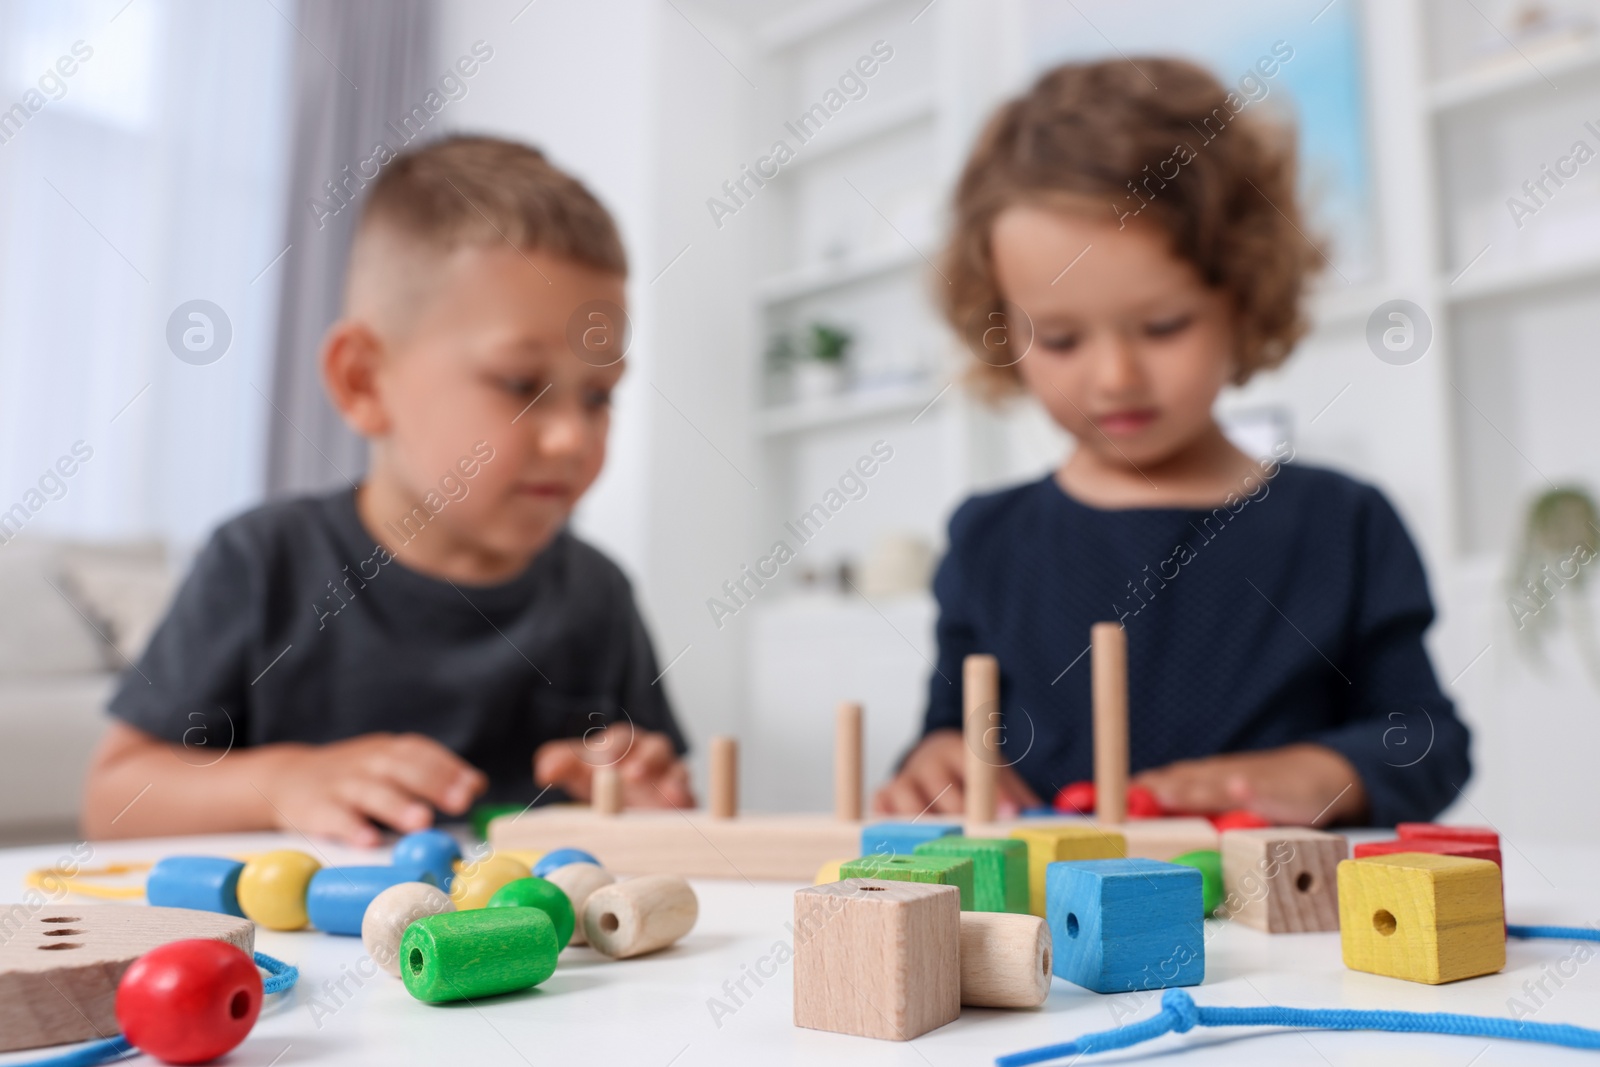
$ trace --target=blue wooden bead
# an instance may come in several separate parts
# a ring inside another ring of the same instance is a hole
[[[428,829],[407,834],[400,838],[393,847],[392,864],[395,868],[411,873],[413,880],[429,882],[448,892],[454,873],[454,864],[462,858],[460,846],[453,836],[442,830]]]
[[[950,824],[890,821],[871,824],[863,827],[861,841],[861,856],[866,857],[877,855],[912,855],[919,844],[941,837],[959,834],[963,831],[960,826]]]
[[[587,863],[603,867],[598,859],[583,850],[571,848],[560,848],[545,854],[532,868],[533,875],[542,878],[547,877],[550,872],[572,863]]]
[[[147,878],[146,895],[149,905],[182,908],[215,912],[244,918],[237,899],[237,882],[245,863],[224,857],[196,856],[176,856],[162,859],[153,866]]]
[[[1099,993],[1119,993],[1199,984],[1204,978],[1204,938],[1201,872],[1193,867],[1141,858],[1051,862],[1046,869],[1047,922],[1052,936],[1055,975]]]
[[[353,866],[320,869],[312,876],[306,894],[306,911],[312,925],[325,933],[352,936],[360,936],[363,917],[368,906],[377,895],[394,885],[423,880],[413,876],[412,872],[391,866]]]

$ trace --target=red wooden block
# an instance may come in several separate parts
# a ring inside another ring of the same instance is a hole
[[[1453,841],[1472,842],[1490,845],[1498,849],[1500,842],[1499,834],[1489,827],[1454,826],[1428,823],[1399,823],[1396,827],[1397,838],[1402,840],[1419,838],[1442,841]]]
[[[1271,827],[1272,823],[1256,813],[1243,809],[1240,809],[1206,816],[1219,833],[1227,830],[1265,828]]]
[[[1411,852],[1458,856],[1466,858],[1488,859],[1503,868],[1501,850],[1495,845],[1459,840],[1430,839],[1421,837],[1388,841],[1360,843],[1353,847],[1353,857],[1357,859],[1372,856]]]
[[[1053,806],[1057,811],[1068,814],[1076,814],[1093,815],[1095,807],[1095,789],[1093,781],[1072,782],[1061,788],[1054,800]]]
[[[1136,785],[1130,785],[1125,796],[1128,818],[1157,818],[1167,814],[1153,793],[1147,788]]]

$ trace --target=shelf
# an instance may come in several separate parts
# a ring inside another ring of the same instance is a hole
[[[768,279],[758,285],[758,296],[763,303],[769,305],[790,302],[827,291],[860,283],[915,266],[926,265],[917,250],[903,247],[864,254],[838,265],[821,265],[804,268]]]
[[[1517,295],[1569,283],[1600,279],[1600,254],[1562,261],[1469,274],[1451,286],[1449,277],[1440,279],[1439,290],[1446,304],[1459,304]]]
[[[1445,112],[1486,102],[1492,102],[1532,89],[1548,89],[1558,76],[1583,73],[1600,68],[1600,42],[1591,35],[1548,47],[1527,57],[1513,54],[1482,69],[1442,80],[1434,84],[1428,95],[1429,104],[1435,112]]]
[[[753,36],[758,46],[770,54],[816,38],[838,27],[865,16],[888,4],[891,0],[813,0],[809,3],[793,5],[783,14],[755,27]]]
[[[773,438],[880,416],[905,413],[914,416],[938,397],[941,390],[924,383],[877,388],[856,393],[844,393],[833,397],[768,408],[758,412],[758,435]]]
[[[851,149],[867,144],[924,122],[931,122],[937,117],[937,96],[929,90],[881,106],[856,119],[847,118],[823,127],[797,152],[794,160],[778,172],[772,180],[777,181],[812,164]]]

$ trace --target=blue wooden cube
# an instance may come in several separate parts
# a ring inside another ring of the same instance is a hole
[[[862,827],[861,856],[866,857],[877,855],[912,855],[917,845],[941,837],[961,834],[961,826],[950,824],[911,822],[881,822]]]
[[[1052,937],[1055,975],[1099,993],[1119,993],[1199,984],[1204,978],[1204,939],[1201,872],[1193,867],[1138,858],[1053,862],[1046,870],[1047,921]]]

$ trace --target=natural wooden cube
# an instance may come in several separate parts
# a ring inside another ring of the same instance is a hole
[[[961,910],[972,910],[974,901],[974,866],[971,860],[961,856],[935,855],[889,855],[875,854],[848,861],[840,865],[840,880],[856,878],[881,879],[951,885],[959,889]]]
[[[1118,993],[1198,984],[1204,978],[1204,928],[1202,916],[1202,875],[1196,868],[1139,858],[1053,863],[1048,872],[1048,923],[1052,938],[1055,975],[1100,993]]]
[[[795,895],[794,1022],[797,1026],[889,1040],[910,1040],[959,1017],[961,995],[959,890],[953,886],[870,879],[852,879],[798,890]]]
[[[1348,968],[1432,985],[1497,972],[1505,966],[1504,915],[1499,867],[1488,860],[1423,853],[1402,853],[1340,862],[1337,873],[1343,959]]]
[[[1337,867],[1349,854],[1348,842],[1343,836],[1306,828],[1277,828],[1229,830],[1221,834],[1226,915],[1267,933],[1333,931],[1339,928],[1338,886]]]
[[[1020,827],[1013,830],[1012,836],[1026,843],[1028,854],[1029,890],[1029,912],[1040,917],[1046,917],[1046,872],[1051,863],[1073,860],[1115,859],[1126,857],[1126,840],[1121,832],[1084,823]]]
[[[1193,817],[1156,817],[1131,819],[1113,827],[1125,837],[1127,857],[1172,861],[1176,856],[1199,850],[1219,850],[1218,832],[1208,819]]]
[[[1025,842],[1012,838],[972,838],[958,835],[940,837],[916,846],[915,855],[931,855],[969,859],[973,865],[974,890],[971,910],[979,912],[1007,912],[1026,913],[1028,909],[1028,854]]]

